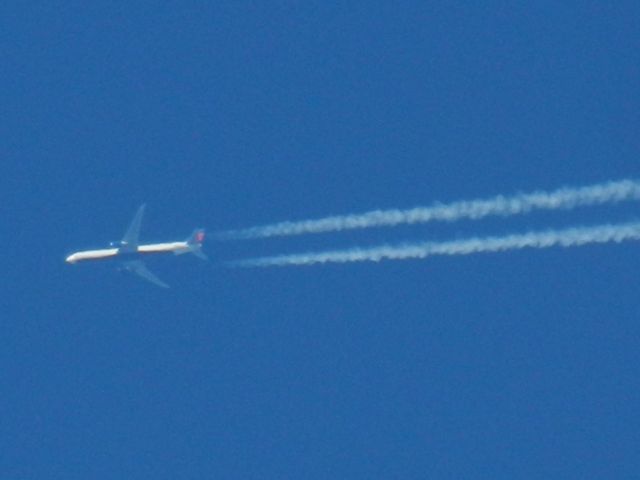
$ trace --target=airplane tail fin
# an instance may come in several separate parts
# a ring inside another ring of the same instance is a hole
[[[204,260],[208,260],[208,257],[202,252],[201,248],[205,238],[205,229],[196,229],[186,241],[189,248],[189,252],[200,258]]]

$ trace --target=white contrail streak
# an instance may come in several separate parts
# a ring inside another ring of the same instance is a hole
[[[307,234],[399,225],[425,223],[435,221],[446,221],[451,222],[463,219],[481,219],[488,216],[509,216],[528,213],[535,210],[569,210],[577,207],[598,205],[633,200],[640,200],[640,181],[626,179],[577,188],[567,187],[550,192],[540,191],[527,194],[519,194],[508,197],[500,195],[492,198],[442,204],[438,203],[428,207],[419,207],[406,210],[379,210],[358,214],[327,217],[313,220],[289,221],[274,224],[218,233],[218,239],[248,239]]]
[[[579,227],[511,235],[499,237],[481,237],[443,242],[428,242],[413,244],[404,244],[393,246],[386,245],[375,247],[275,256],[244,260],[233,262],[229,266],[250,267],[261,267],[299,265],[309,265],[329,263],[344,263],[370,261],[414,259],[422,259],[437,255],[466,255],[476,253],[498,252],[528,248],[573,247],[590,244],[617,243],[633,240],[640,240],[640,222],[604,225],[589,227]]]

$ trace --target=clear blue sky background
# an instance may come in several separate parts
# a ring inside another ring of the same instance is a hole
[[[443,240],[558,226],[624,221],[639,217],[637,204],[507,219],[256,241],[208,242],[209,264],[185,257],[158,259],[149,266],[173,287],[166,291],[104,265],[66,265],[62,259],[71,251],[119,240],[139,203],[148,202],[142,235],[145,240],[182,239],[197,225],[212,231],[379,208],[406,207],[639,176],[639,2],[437,2],[215,2],[66,2],[5,2],[0,8],[0,190],[3,281],[0,285],[0,477],[10,479],[173,478],[633,478],[640,470],[639,245],[634,243],[393,262],[247,270],[221,268],[224,261],[255,256],[408,240]]]

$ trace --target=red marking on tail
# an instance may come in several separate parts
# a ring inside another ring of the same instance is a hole
[[[196,241],[200,243],[201,241],[202,243],[205,237],[205,236],[204,232],[198,232],[196,235]]]

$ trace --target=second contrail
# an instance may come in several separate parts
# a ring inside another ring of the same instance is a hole
[[[466,255],[476,253],[498,252],[528,248],[573,247],[590,244],[619,243],[625,241],[640,240],[640,222],[620,224],[612,224],[589,227],[578,227],[559,230],[538,231],[504,236],[480,237],[444,242],[427,242],[411,244],[387,245],[369,248],[358,248],[267,257],[232,262],[228,266],[245,267],[298,266],[331,263],[345,263],[371,261],[377,262],[383,260],[423,259],[438,255]]]
[[[426,207],[420,207],[404,210],[377,210],[364,213],[339,216],[332,216],[314,220],[290,221],[218,233],[217,238],[222,239],[248,239],[330,232],[377,227],[393,226],[401,224],[415,224],[436,221],[446,221],[450,222],[466,219],[476,220],[491,216],[509,216],[523,214],[536,210],[567,210],[579,207],[600,205],[632,200],[640,200],[640,181],[628,179],[581,187],[567,187],[552,191],[541,191],[511,196],[497,196],[492,198],[453,202],[448,204],[436,204]]]

